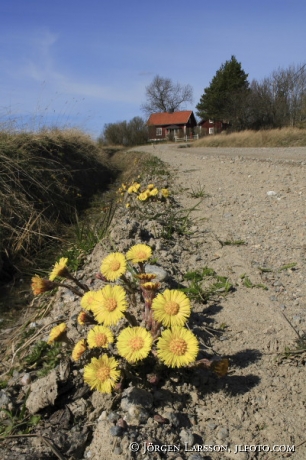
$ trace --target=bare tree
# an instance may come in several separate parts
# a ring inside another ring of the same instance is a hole
[[[261,83],[254,80],[251,84],[251,92],[247,102],[249,107],[248,120],[249,127],[256,129],[265,128],[280,128],[286,126],[301,126],[305,124],[306,118],[306,64],[296,66],[292,65],[285,69],[280,68],[273,72],[270,77],[266,77]]]
[[[193,91],[190,85],[183,86],[178,83],[174,84],[172,80],[168,78],[163,78],[156,74],[151,84],[146,87],[146,102],[140,107],[147,117],[148,116],[153,113],[162,112],[171,112],[178,111],[185,102],[193,103]]]

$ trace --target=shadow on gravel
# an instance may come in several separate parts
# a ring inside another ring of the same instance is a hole
[[[223,308],[220,304],[216,303],[213,303],[208,306],[208,307],[203,310],[203,313],[205,313],[205,315],[211,315],[213,316],[219,313]]]
[[[262,354],[259,350],[253,349],[246,349],[238,352],[233,355],[226,356],[230,359],[230,362],[239,368],[244,368],[248,367],[249,364],[254,363],[260,360],[262,356]]]
[[[253,374],[249,374],[245,376],[230,375],[224,379],[226,382],[225,387],[225,391],[232,396],[241,395],[246,393],[259,384],[261,380],[259,376]]]

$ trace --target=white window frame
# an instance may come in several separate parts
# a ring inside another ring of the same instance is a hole
[[[209,127],[209,135],[215,134],[214,133],[214,127]]]
[[[162,128],[160,127],[156,127],[156,136],[162,136]]]

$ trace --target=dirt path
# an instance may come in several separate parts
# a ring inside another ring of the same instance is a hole
[[[207,396],[197,411],[199,431],[207,444],[228,444],[233,452],[210,458],[261,459],[287,458],[287,454],[272,451],[274,445],[285,446],[297,446],[306,440],[306,403],[305,358],[287,360],[277,363],[278,353],[295,342],[298,334],[302,336],[306,330],[306,148],[282,149],[213,149],[178,148],[174,146],[146,146],[138,149],[153,154],[169,164],[174,173],[175,182],[179,192],[178,200],[187,209],[202,199],[191,198],[191,193],[200,195],[204,188],[207,196],[200,204],[195,216],[206,219],[197,225],[198,231],[193,240],[198,249],[197,263],[214,268],[218,274],[228,276],[236,287],[236,291],[206,313],[216,325],[226,324],[227,331],[222,341],[214,342],[214,347],[218,352],[231,358],[233,373],[224,386],[220,380],[220,391]],[[296,453],[289,456],[299,460],[306,459],[306,443],[296,449]],[[269,288],[244,286],[241,275],[246,275],[253,284],[260,284]],[[260,445],[249,452],[242,446],[240,452],[234,453],[235,445],[248,446]],[[244,245],[223,243],[243,241]],[[296,263],[292,269],[283,267]],[[286,447],[276,448],[283,452]]]

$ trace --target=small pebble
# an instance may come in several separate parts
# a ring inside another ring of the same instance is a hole
[[[25,373],[21,379],[20,381],[21,385],[29,385],[32,381],[31,375],[29,373]]]
[[[110,428],[110,432],[112,436],[117,437],[121,437],[123,435],[123,431],[125,431],[121,428],[123,427],[117,426],[113,426]]]
[[[112,412],[108,415],[107,419],[111,422],[116,422],[118,421],[120,417],[119,414],[115,413],[116,412]]]

